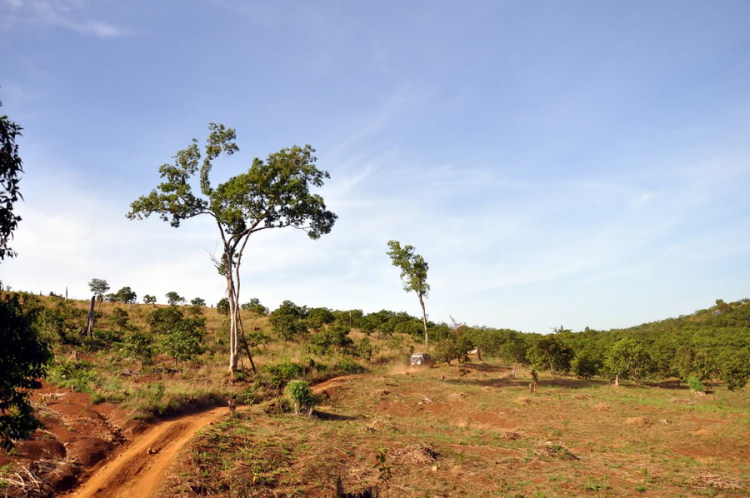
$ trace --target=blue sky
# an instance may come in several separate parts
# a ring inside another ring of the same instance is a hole
[[[720,298],[729,301],[750,296],[750,34],[750,3],[745,1],[333,2],[0,0],[0,96],[4,112],[26,128],[20,144],[26,171],[21,187],[26,200],[17,210],[24,218],[13,243],[20,257],[2,262],[0,279],[17,289],[87,296],[90,278],[106,278],[115,290],[128,284],[139,294],[163,295],[170,290],[216,303],[225,288],[207,256],[217,248],[218,232],[208,219],[194,219],[176,230],[156,218],[135,223],[124,219],[130,202],[157,185],[157,168],[193,138],[205,139],[209,121],[236,128],[240,153],[215,163],[214,183],[246,169],[253,159],[292,145],[310,143],[317,149],[318,163],[332,178],[320,192],[340,218],[330,235],[313,242],[297,231],[262,232],[252,239],[243,267],[243,294],[275,307],[284,299],[311,306],[418,311],[417,297],[404,293],[385,252],[388,239],[414,245],[430,264],[429,318],[540,332],[562,325],[572,329],[621,327],[692,312]]]

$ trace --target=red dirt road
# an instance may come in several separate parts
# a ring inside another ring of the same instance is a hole
[[[227,407],[219,407],[212,410],[157,423],[135,437],[133,441],[92,473],[90,477],[78,488],[66,496],[70,498],[106,497],[139,498],[153,497],[162,483],[169,467],[179,452],[201,428],[209,424],[223,414],[229,412]]]

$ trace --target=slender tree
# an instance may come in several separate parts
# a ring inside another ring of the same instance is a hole
[[[102,301],[104,296],[110,289],[108,282],[104,279],[93,278],[89,283],[90,291],[96,296],[98,301]]]
[[[160,167],[160,174],[164,181],[147,196],[142,196],[131,204],[131,211],[126,215],[130,219],[143,219],[156,212],[174,227],[179,227],[182,221],[201,215],[211,216],[217,224],[222,244],[222,255],[213,261],[226,280],[228,301],[230,306],[230,341],[229,368],[230,372],[237,368],[241,329],[239,296],[240,292],[240,269],[243,255],[250,235],[266,229],[292,227],[305,231],[312,240],[330,232],[338,216],[328,210],[322,197],[311,192],[311,187],[321,187],[330,174],[315,167],[314,149],[308,145],[301,147],[295,146],[269,155],[266,161],[255,158],[247,172],[235,176],[214,188],[209,177],[214,161],[223,153],[231,155],[238,151],[235,130],[213,122],[209,126],[210,134],[202,154],[196,138],[189,147],[176,153],[174,164],[165,164]],[[195,194],[189,181],[198,175],[201,193]]]
[[[428,337],[427,318],[424,301],[430,289],[430,287],[427,281],[428,264],[421,255],[416,254],[413,246],[409,245],[402,247],[399,241],[388,241],[389,250],[387,253],[390,257],[394,266],[400,268],[403,287],[406,292],[416,292],[422,310],[424,333],[425,348],[428,348]]]

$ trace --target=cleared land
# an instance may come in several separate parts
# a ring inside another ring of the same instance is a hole
[[[158,496],[333,496],[338,477],[348,493],[379,485],[390,496],[716,496],[747,496],[750,471],[750,407],[746,393],[719,390],[704,397],[693,396],[687,389],[649,387],[630,385],[616,388],[602,381],[584,381],[568,378],[543,378],[537,395],[528,394],[527,379],[510,379],[506,369],[480,363],[469,368],[445,367],[398,375],[359,375],[331,381],[317,388],[326,398],[313,417],[265,413],[274,409],[263,404],[202,430],[177,464]],[[385,464],[375,465],[378,452],[385,453]]]

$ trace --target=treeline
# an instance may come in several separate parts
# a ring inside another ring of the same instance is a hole
[[[469,351],[478,348],[482,354],[512,363],[528,365],[538,370],[564,374],[570,373],[584,379],[601,376],[615,380],[628,379],[638,382],[672,379],[697,384],[718,378],[733,390],[744,388],[750,378],[750,300],[727,303],[717,299],[716,305],[691,315],[646,324],[626,329],[600,331],[588,329],[577,333],[559,326],[553,334],[522,333],[516,330],[427,322],[436,360],[447,362],[464,359]],[[421,319],[404,313],[385,310],[365,315],[361,310],[336,311],[325,308],[309,308],[286,301],[270,314],[270,323],[279,336],[286,340],[305,337],[312,342],[319,341],[336,331],[341,341],[345,343],[349,329],[355,328],[366,334],[407,334],[417,339],[422,333]]]
[[[750,378],[750,300],[727,303],[717,299],[716,305],[690,315],[645,324],[630,328],[604,331],[587,329],[577,333],[559,326],[554,333],[545,335],[506,329],[428,322],[431,352],[438,361],[449,362],[464,360],[470,350],[478,348],[482,355],[514,364],[528,365],[537,370],[572,375],[585,379],[599,376],[614,380],[625,379],[641,382],[669,379],[697,383],[720,379],[731,390],[742,389]],[[285,301],[272,312],[254,297],[241,308],[258,316],[267,316],[271,330],[247,330],[241,340],[251,348],[261,348],[274,341],[293,341],[303,344],[310,353],[318,355],[343,354],[369,361],[375,348],[368,337],[374,334],[381,340],[411,337],[416,345],[424,332],[421,319],[404,312],[384,310],[366,314],[361,309],[335,310],[322,307],[309,307]],[[205,321],[202,316],[203,300],[194,300],[189,307],[174,306],[185,299],[170,299],[172,307],[151,309],[146,318],[147,329],[142,330],[131,323],[126,309],[116,309],[99,324],[98,338],[118,347],[124,356],[149,363],[156,354],[163,353],[178,361],[189,361],[210,350],[219,355],[227,345],[221,332],[209,346],[206,342]],[[35,308],[36,321],[43,337],[62,344],[83,341],[79,332],[86,314],[60,298],[53,298],[51,305],[43,306],[30,295],[25,295],[26,307]],[[225,314],[229,312],[228,302],[219,300],[216,311]],[[355,341],[349,333],[356,329],[366,335]],[[413,347],[401,351],[406,356]]]

